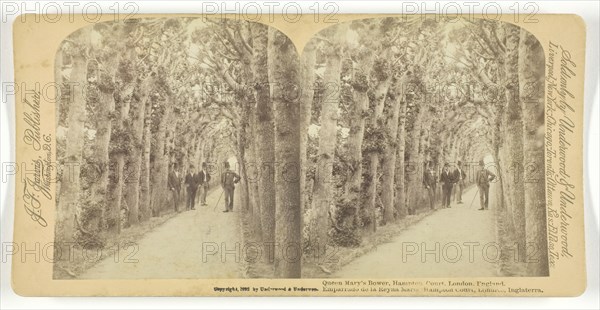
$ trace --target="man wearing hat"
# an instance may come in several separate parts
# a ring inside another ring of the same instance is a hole
[[[172,193],[174,206],[174,210],[179,213],[179,204],[181,184],[181,180],[179,175],[177,163],[174,163],[168,175],[168,187],[169,189]]]
[[[184,181],[187,186],[186,190],[187,190],[186,210],[195,210],[195,202],[196,194],[199,183],[199,175],[195,172],[195,168],[193,165],[189,165],[189,170],[186,176]]]
[[[433,166],[434,166],[431,160],[428,164],[428,166],[423,179],[423,184],[428,194],[430,209],[435,209],[435,195],[437,179],[437,174],[434,170]]]
[[[456,188],[455,193],[455,197],[456,201],[458,204],[462,204],[462,195],[465,185],[465,180],[467,176],[462,166],[462,162],[458,160],[457,165],[455,172],[457,180]]]
[[[240,176],[236,173],[230,169],[230,164],[226,161],[224,164],[225,171],[221,175],[221,185],[224,191],[225,195],[225,210],[222,212],[233,212],[233,205],[235,185],[240,181]]]
[[[491,172],[485,168],[485,164],[483,160],[479,160],[479,164],[480,170],[477,172],[477,176],[476,180],[479,191],[480,197],[480,206],[481,206],[479,210],[488,210],[489,195],[489,191],[490,181],[494,180],[496,176]]]
[[[442,183],[442,207],[446,208],[450,208],[450,200],[452,189],[454,184],[457,180],[453,172],[450,171],[449,167],[450,167],[449,163],[444,163],[443,170],[440,176],[440,183]]]

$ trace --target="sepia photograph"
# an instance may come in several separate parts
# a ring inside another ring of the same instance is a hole
[[[350,309],[387,308],[598,308],[600,217],[596,198],[598,135],[599,1],[458,2],[452,1],[168,1],[0,1],[0,95],[1,221],[0,309],[57,308],[307,308]]]
[[[133,18],[87,25],[65,37],[55,54],[54,76],[62,95],[55,107],[57,177],[55,243],[54,279],[194,279],[295,278],[364,279],[483,277],[549,277],[545,166],[545,52],[536,36],[512,23],[486,19],[428,19],[400,16],[366,18],[333,24],[314,34],[302,49],[276,27],[237,19],[188,17]]]

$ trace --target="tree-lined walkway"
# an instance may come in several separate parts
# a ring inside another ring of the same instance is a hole
[[[457,204],[453,203],[451,208],[438,210],[402,233],[391,242],[380,246],[374,251],[355,260],[341,269],[331,277],[338,278],[373,278],[428,277],[488,277],[497,276],[495,227],[493,214],[494,202],[490,201],[490,210],[484,211],[478,211],[480,205],[476,186],[472,187],[463,194],[465,204]]]
[[[483,245],[495,242],[522,247],[530,244],[539,249],[539,263],[529,263],[518,275],[548,276],[544,165],[544,49],[534,35],[512,24],[489,20],[434,21],[394,17],[359,19],[326,27],[302,46],[274,27],[242,20],[179,18],[144,18],[87,26],[69,36],[57,53],[56,82],[84,83],[89,94],[67,87],[57,110],[57,162],[62,166],[70,162],[82,163],[60,173],[57,201],[56,240],[65,244],[76,243],[79,248],[106,244],[106,235],[126,240],[121,231],[125,226],[134,231],[170,209],[168,190],[206,161],[217,176],[224,171],[223,161],[235,158],[235,169],[241,180],[236,191],[236,210],[244,213],[223,214],[218,207],[212,212],[220,190],[210,196],[211,207],[178,215],[140,240],[136,263],[115,263],[107,258],[83,276],[101,278],[177,278],[236,277],[242,238],[272,245],[273,261],[268,267],[274,278],[300,278],[305,265],[315,264],[309,257],[322,257],[329,247],[357,248],[381,227],[409,220],[408,215],[428,211],[427,185],[455,182],[453,169],[461,162],[470,173],[484,157],[497,176],[489,201],[499,212],[477,211],[478,201],[468,208],[477,189],[466,191],[465,204],[439,211],[400,235],[396,241],[360,259],[341,272],[342,277],[366,272],[365,277],[401,275],[492,275],[495,265],[482,258]],[[482,177],[461,174],[466,185],[481,183]],[[286,259],[285,254],[293,248],[306,259]],[[219,260],[222,245],[227,246],[228,261]],[[76,269],[59,261],[54,271]],[[464,242],[475,245],[473,263],[468,258],[470,249]],[[208,245],[213,255],[202,261]],[[440,177],[443,167],[451,167],[450,173]],[[432,254],[422,257],[419,253],[433,248]],[[413,253],[402,262],[406,249]]]
[[[477,211],[480,205],[476,186],[463,193],[465,204],[452,204],[452,208],[438,210],[415,225],[406,230],[391,242],[380,246],[374,251],[355,260],[332,276],[336,278],[369,278],[478,276],[476,277],[497,276],[497,269],[493,211]],[[207,198],[208,206],[197,206],[196,211],[184,211],[149,233],[137,242],[138,252],[130,258],[138,262],[125,263],[122,258],[119,263],[115,263],[113,255],[108,257],[79,277],[83,279],[106,279],[217,278],[242,278],[239,262],[243,259],[243,247],[239,232],[238,212],[222,214],[223,200],[219,200],[220,188],[211,192]],[[494,208],[494,202],[490,201],[490,207]]]
[[[239,264],[241,251],[234,251],[237,245],[240,250],[242,242],[239,231],[238,212],[228,213],[222,213],[223,205],[223,197],[218,201],[222,191],[218,187],[207,196],[207,206],[196,205],[196,210],[184,211],[149,233],[137,242],[138,252],[130,258],[138,262],[123,262],[125,257],[121,257],[120,262],[114,263],[114,256],[109,256],[79,277],[83,279],[160,279],[170,278],[174,279],[183,278],[241,278]],[[225,247],[230,252],[224,257],[220,256]],[[134,251],[128,250],[121,253],[128,254]]]

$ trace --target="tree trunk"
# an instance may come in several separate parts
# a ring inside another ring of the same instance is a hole
[[[451,139],[450,152],[450,162],[455,163],[457,162],[458,158],[458,137],[457,132],[455,135],[454,133],[452,140]]]
[[[181,147],[183,149],[182,152],[182,160],[183,168],[187,170],[188,170],[190,165],[194,165],[195,168],[197,168],[191,160],[192,156],[190,156],[190,148],[192,144],[192,137],[193,133],[189,131],[185,131],[185,134],[183,134],[183,139],[184,141]],[[181,127],[187,127],[187,124],[183,123],[185,124],[181,124]]]
[[[249,231],[255,228],[253,221],[254,207],[253,209],[254,202],[250,192],[251,186],[246,165],[251,155],[249,146],[248,146],[250,134],[250,117],[251,109],[249,100],[243,100],[241,119],[237,134],[238,143],[237,150],[237,157],[239,173],[242,181],[239,187],[241,189],[240,193],[241,209],[242,214],[241,218],[243,227],[254,235],[255,231]],[[245,77],[244,80],[248,80]]]
[[[338,107],[340,100],[340,79],[342,59],[341,48],[342,41],[345,37],[347,28],[343,26],[338,26],[333,30],[332,42],[325,46],[323,51],[326,62],[326,67],[323,80],[325,89],[320,118],[321,126],[319,132],[319,147],[317,155],[316,174],[314,182],[310,221],[308,225],[310,244],[319,256],[324,255],[328,241],[329,215],[330,206],[335,203],[332,190],[333,182],[333,168],[337,136]]]
[[[100,98],[97,106],[96,117],[97,125],[92,157],[96,165],[98,173],[96,180],[90,184],[90,189],[91,195],[101,207],[101,218],[99,219],[100,229],[104,230],[107,211],[109,210],[108,205],[110,200],[108,195],[109,177],[110,168],[109,163],[109,147],[112,127],[111,120],[111,115],[115,109],[114,92],[114,84],[112,80],[112,75],[101,75],[100,85],[98,85]]]
[[[302,253],[300,244],[302,232],[302,222],[300,200],[301,193],[299,180],[300,166],[300,122],[298,116],[300,112],[300,105],[292,94],[297,94],[298,88],[301,83],[301,70],[298,55],[291,40],[282,33],[270,26],[268,47],[269,57],[269,79],[274,87],[272,98],[274,109],[275,133],[275,157],[277,164],[275,177],[276,191],[276,223],[283,223],[276,226],[277,243],[275,249],[275,277],[280,278],[301,278],[301,259]]]
[[[140,209],[139,205],[140,187],[140,172],[142,165],[143,136],[146,104],[147,94],[152,84],[148,82],[153,79],[149,77],[139,85],[134,91],[131,107],[129,113],[130,122],[128,128],[131,135],[131,142],[128,147],[128,152],[126,161],[127,165],[126,169],[127,175],[125,182],[126,186],[125,198],[128,206],[128,225],[132,226],[138,224],[140,219]]]
[[[523,160],[523,130],[522,109],[519,97],[519,58],[518,52],[520,33],[520,27],[507,23],[504,24],[506,39],[506,60],[505,64],[506,78],[505,88],[506,102],[505,117],[507,162],[503,164],[509,165],[508,174],[507,185],[509,185],[509,194],[515,227],[515,236],[521,249],[525,249],[525,220],[524,197],[524,189],[521,176]]]
[[[349,202],[353,207],[352,212],[345,212],[348,216],[342,220],[345,227],[353,229],[354,223],[359,222],[358,218],[361,201],[362,173],[362,159],[363,157],[362,150],[366,121],[366,116],[368,115],[369,101],[367,92],[369,88],[369,79],[374,59],[374,53],[360,52],[356,57],[357,67],[353,70],[353,74],[351,84],[353,88],[353,100],[351,113],[350,127],[347,145],[348,145],[348,156],[349,174],[345,189]]]
[[[151,151],[153,162],[151,173],[151,207],[153,216],[160,216],[161,212],[166,205],[168,192],[169,157],[165,149],[167,141],[166,142],[167,125],[170,118],[172,107],[172,101],[167,100],[164,104],[164,113],[156,112],[159,116],[156,132],[154,133],[155,139],[152,140]]]
[[[396,171],[397,173],[395,178],[396,183],[395,207],[399,219],[405,218],[408,213],[406,205],[405,173],[405,155],[406,135],[407,133],[405,128],[406,120],[407,104],[404,97],[401,95],[400,102],[400,106],[398,118],[397,146]],[[402,83],[399,87],[405,87]]]
[[[395,206],[394,199],[396,187],[394,185],[396,174],[396,169],[398,142],[398,132],[399,126],[400,108],[403,103],[402,92],[398,88],[403,86],[400,81],[394,81],[393,89],[389,91],[394,95],[388,99],[391,103],[391,113],[386,122],[386,135],[390,141],[385,145],[382,168],[383,173],[382,190],[382,200],[384,211],[383,224],[393,222],[395,218],[394,216]],[[403,180],[398,181],[403,183]]]
[[[300,164],[301,168],[300,183],[302,193],[301,198],[301,206],[303,210],[309,207],[306,200],[308,193],[306,182],[307,166],[308,129],[310,125],[312,116],[312,108],[314,96],[315,82],[316,74],[315,76],[316,54],[315,42],[310,41],[305,47],[301,57],[302,67],[302,92],[300,102],[301,108],[300,117],[301,127],[300,131],[301,135],[300,150]]]
[[[64,165],[61,178],[60,194],[57,207],[56,230],[57,240],[64,244],[68,242],[73,242],[76,229],[77,211],[79,208],[81,188],[80,176],[81,168],[83,161],[82,154],[84,145],[85,133],[86,110],[87,102],[84,87],[87,83],[87,64],[84,51],[89,41],[90,32],[88,27],[80,30],[78,35],[74,39],[76,43],[81,45],[80,52],[73,53],[72,64],[72,70],[70,76],[70,81],[78,83],[71,93],[71,101],[69,102],[68,121],[68,130],[66,136],[66,144]]]
[[[118,113],[114,123],[112,127],[114,128],[110,143],[113,147],[111,156],[116,164],[116,169],[112,178],[114,183],[110,185],[110,198],[111,196],[109,234],[116,235],[120,234],[123,220],[121,215],[121,211],[125,204],[124,197],[124,188],[126,185],[125,164],[127,148],[129,147],[126,143],[127,130],[125,123],[128,117],[130,106],[130,90],[134,88],[135,78],[122,72],[132,73],[121,69],[128,68],[131,70],[131,64],[135,62],[136,55],[134,48],[129,48],[125,52],[118,65],[117,74],[119,74],[120,88],[116,90],[119,98],[115,103],[115,109]],[[135,24],[125,24],[122,28],[121,38],[127,39],[126,47],[132,43],[132,34],[135,30]]]
[[[165,148],[165,143],[164,139],[165,131],[157,131],[155,141],[153,141],[153,146],[151,146],[151,156],[153,160],[150,174],[151,178],[150,195],[151,199],[150,203],[152,216],[156,217],[161,216],[161,212],[164,204],[166,204],[168,175],[168,157],[164,154]]]
[[[116,182],[111,188],[111,192],[112,202],[110,208],[110,216],[111,222],[109,228],[109,234],[114,235],[120,234],[122,226],[121,211],[122,206],[123,202],[123,189],[125,185],[125,178],[124,174],[125,164],[125,153],[119,152],[114,155],[116,165],[116,169],[114,178]],[[118,128],[123,128],[121,127],[115,127]],[[122,105],[125,103],[121,103]]]
[[[413,127],[413,131],[411,134],[411,146],[409,150],[409,162],[406,173],[408,174],[408,188],[407,193],[408,197],[408,201],[407,205],[409,214],[414,214],[418,208],[418,203],[419,197],[422,193],[421,189],[422,187],[421,180],[422,182],[422,160],[420,156],[420,148],[421,138],[425,133],[424,122],[423,120],[425,111],[427,107],[424,103],[418,102],[414,104],[420,105],[414,121]]]
[[[202,154],[205,142],[205,140],[204,142],[205,137],[203,137],[202,133],[198,133],[197,135],[195,148],[194,153],[194,158],[193,160],[196,166],[200,169],[202,168],[202,162],[203,164],[202,158]]]
[[[140,183],[140,221],[146,221],[151,217],[150,198],[150,162],[151,142],[152,138],[151,133],[151,123],[150,112],[152,107],[151,100],[146,100],[145,110],[147,111],[143,126],[142,151]]]
[[[387,60],[382,60],[384,64],[379,72],[376,72],[379,81],[374,90],[374,94],[376,102],[374,112],[371,116],[371,125],[375,131],[380,132],[384,130],[382,117],[388,89],[391,82],[391,78],[389,70],[389,66],[385,63]],[[374,150],[369,155],[370,164],[369,166],[368,177],[370,181],[368,191],[367,193],[368,197],[367,213],[371,219],[366,227],[367,231],[375,232],[377,228],[376,214],[377,200],[378,171],[380,150]]]
[[[426,196],[423,189],[422,183],[425,167],[425,165],[429,158],[429,139],[431,131],[430,129],[432,120],[429,118],[425,118],[422,123],[422,128],[420,136],[419,146],[419,150],[416,169],[417,174],[416,175],[418,184],[415,192],[416,194],[414,202],[415,206],[415,210],[420,209],[424,209],[428,206],[426,202]],[[445,139],[447,146],[448,151],[450,148],[448,145],[450,139]],[[426,110],[423,114],[426,115]]]
[[[270,96],[270,90],[268,70],[268,56],[267,52],[268,44],[268,26],[254,22],[251,27],[253,42],[253,56],[252,67],[254,74],[254,80],[255,96],[257,105],[256,109],[257,131],[257,150],[260,172],[260,190],[261,202],[260,213],[263,243],[271,245],[275,244],[275,229],[276,225],[275,218],[276,211],[275,202],[274,164],[275,162],[273,110],[273,105]],[[274,256],[274,247],[270,246],[264,248],[270,252],[264,254],[264,258],[266,262],[271,262]]]
[[[181,205],[185,203],[185,187],[182,181],[185,176],[185,171],[186,167],[175,157],[175,143],[174,143],[175,126],[172,125],[166,128],[166,141],[165,146],[166,150],[165,152],[166,160],[169,166],[177,162],[178,166],[177,172],[179,173],[180,190],[179,195],[179,206],[181,209]],[[175,121],[173,120],[178,117],[175,110],[171,109],[171,113],[164,116],[167,118],[166,124],[171,124]],[[169,204],[165,204],[160,206],[163,211],[169,212],[169,210],[175,211],[174,206]],[[168,99],[166,103],[168,108],[174,101],[174,94],[169,94]],[[166,168],[170,172],[172,168]],[[168,174],[166,177],[168,183]]]
[[[544,114],[545,74],[545,57],[543,48],[535,36],[521,28],[519,51],[519,87],[524,125],[523,137],[525,170],[524,175],[524,194],[526,229],[526,239],[527,245],[533,245],[538,256],[533,257],[538,262],[529,262],[527,268],[527,276],[549,276],[546,222],[545,160],[544,153]]]
[[[252,210],[252,229],[256,232],[259,239],[262,238],[261,207],[261,200],[260,177],[261,175],[260,168],[263,162],[258,156],[257,143],[249,143],[248,146],[249,149],[247,154],[246,165],[247,172],[249,179],[249,192],[253,207]],[[254,106],[249,112],[250,123],[249,130],[249,137],[257,137],[258,132],[257,127],[257,117],[256,108]],[[252,96],[253,102],[254,104],[254,96]]]
[[[495,211],[496,228],[497,240],[502,241],[502,238],[509,232],[515,231],[511,214],[508,209],[507,198],[505,194],[509,192],[507,184],[507,177],[503,168],[506,162],[505,149],[505,119],[504,114],[505,108],[506,96],[498,95],[498,99],[493,105],[494,118],[493,129],[492,144],[494,160],[493,166],[485,166],[489,169],[496,173],[495,207],[498,211]],[[505,57],[500,57],[498,66],[499,66],[497,81],[505,81],[506,70],[502,70],[504,66]]]

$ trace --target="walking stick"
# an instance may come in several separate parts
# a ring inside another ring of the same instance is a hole
[[[478,192],[479,192],[479,188],[477,188],[476,194],[474,196],[471,203],[470,202],[469,208],[471,208],[476,196],[477,196]]]
[[[224,190],[222,190],[222,191],[217,202],[216,203],[213,209],[213,211],[215,211],[217,206],[218,206],[218,202],[219,203],[222,196],[224,192]]]

